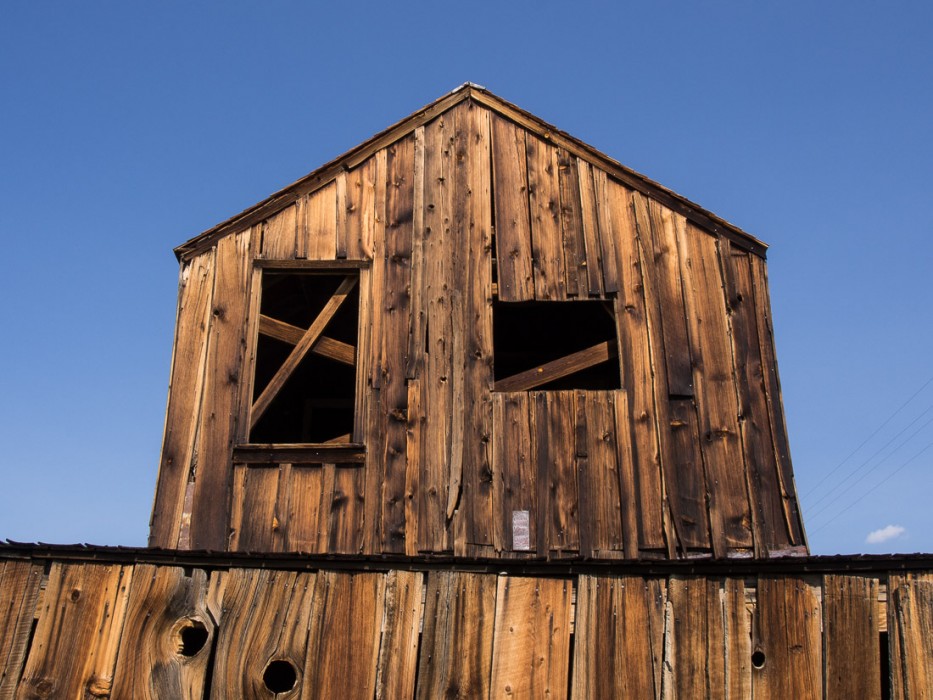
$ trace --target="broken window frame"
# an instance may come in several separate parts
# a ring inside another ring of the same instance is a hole
[[[358,388],[364,359],[359,354],[360,339],[364,331],[360,326],[362,298],[358,299],[356,312],[357,320],[355,344],[351,346],[326,336],[327,326],[354,290],[359,288],[362,271],[369,268],[369,261],[255,260],[254,265],[254,293],[250,311],[249,337],[251,341],[246,370],[248,382],[241,399],[245,404],[240,414],[244,419],[239,442],[235,448],[234,462],[241,452],[248,462],[265,461],[278,462],[278,452],[287,451],[294,462],[305,462],[301,457],[306,452],[309,460],[331,462],[360,461],[364,453],[363,436],[359,434],[361,399],[357,390],[353,391],[352,427],[349,442],[252,442],[251,434],[255,426],[305,358],[312,352],[348,364],[346,354],[353,352],[354,386]],[[273,274],[319,275],[345,278],[306,330],[261,314],[264,275]],[[259,340],[261,334],[292,344],[292,350],[262,392],[254,399]]]

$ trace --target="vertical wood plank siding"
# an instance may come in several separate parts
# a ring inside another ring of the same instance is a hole
[[[463,100],[252,227],[225,237],[183,266],[166,427],[150,536],[151,546],[222,550],[408,554],[445,553],[473,557],[593,557],[602,559],[774,553],[805,546],[790,460],[775,361],[764,260],[734,242],[707,231],[660,203],[629,189],[594,163],[472,100]],[[246,439],[261,276],[255,262],[303,260],[361,263],[356,405],[352,439],[365,447],[366,462],[358,468],[279,464],[234,466],[232,447]],[[605,299],[613,311],[618,338],[621,389],[493,393],[493,299],[503,303]],[[511,516],[523,510],[529,513],[531,548],[515,551]]]
[[[449,570],[416,571],[294,571],[251,568],[209,569],[138,563],[100,564],[53,561],[45,574],[42,566],[12,560],[0,563],[0,697],[93,697],[186,698],[273,697],[267,674],[271,664],[288,665],[295,677],[290,697],[427,698],[450,697],[829,698],[841,697],[878,698],[885,686],[895,698],[928,697],[933,677],[933,576],[929,572],[762,576],[757,579],[711,575],[642,576],[638,575],[517,576]],[[886,620],[888,644],[881,645],[880,620]]]

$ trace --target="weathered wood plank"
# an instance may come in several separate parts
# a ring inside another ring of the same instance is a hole
[[[310,260],[334,260],[337,256],[337,185],[336,181],[308,196],[304,210],[304,221],[298,221],[298,257],[304,257]]]
[[[576,452],[578,456],[583,452],[586,456],[586,470],[578,473],[580,500],[580,528],[581,548],[584,541],[584,532],[588,532],[589,552],[586,547],[580,552],[585,555],[601,556],[603,552],[622,551],[624,547],[622,528],[621,499],[617,458],[616,427],[613,402],[614,392],[577,392],[575,396],[577,415],[578,431],[582,420],[585,439],[585,445],[577,441]]]
[[[722,605],[724,629],[725,697],[729,700],[742,700],[752,696],[752,659],[751,616],[746,603],[745,587],[743,579],[729,578],[724,580]]]
[[[599,227],[599,214],[597,208],[597,195],[592,166],[585,160],[576,158],[578,175],[583,239],[585,249],[583,263],[586,281],[586,290],[589,295],[603,297],[603,284],[601,234]]]
[[[211,685],[211,696],[222,698],[246,697],[259,698],[274,697],[263,678],[270,662],[281,661],[294,669],[298,686],[308,673],[305,656],[314,584],[320,574],[248,569],[234,569],[226,574],[223,595],[223,618],[220,624]]]
[[[624,389],[615,391],[612,395],[613,420],[615,440],[622,525],[621,524],[625,558],[630,559],[639,559],[639,516],[640,512],[638,500],[639,492],[638,482],[631,438],[633,422],[630,413],[630,402],[628,393]]]
[[[365,494],[365,475],[362,470],[337,468],[332,464],[327,464],[324,472],[331,472],[330,477],[333,481],[332,498],[330,504],[330,535],[326,552],[342,554],[357,554],[361,552],[363,540]]]
[[[463,285],[463,274],[459,263],[461,251],[451,233],[453,153],[455,124],[446,114],[425,126],[424,278],[427,313],[425,358],[422,388],[424,407],[431,406],[424,413],[420,484],[418,536],[418,550],[436,552],[449,550],[452,546],[448,531],[447,510],[451,455],[453,362],[453,331],[459,318],[454,319],[454,300],[458,299]]]
[[[890,653],[891,685],[891,697],[897,700],[909,698],[933,698],[933,573],[920,573],[910,575],[890,575],[888,581],[888,629]]]
[[[355,347],[347,343],[322,335],[311,349],[311,352],[351,366],[355,364],[355,357],[356,351]],[[306,330],[262,314],[259,319],[259,333],[295,345],[299,343]]]
[[[373,177],[372,173],[375,163],[374,159],[370,158],[356,168],[346,173],[346,184],[344,196],[344,212],[343,216],[346,233],[347,246],[346,255],[349,260],[362,260],[371,258],[371,234],[368,240],[364,241],[364,231],[368,223],[370,235],[372,222]]]
[[[501,392],[527,391],[588,368],[608,361],[616,356],[618,352],[616,342],[606,341],[570,354],[566,356],[500,380],[494,383],[494,391]]]
[[[0,698],[7,700],[13,698],[22,673],[43,576],[43,567],[24,561],[10,560],[0,564]]]
[[[420,127],[414,131],[412,225],[412,239],[410,265],[410,307],[411,319],[406,356],[406,379],[413,379],[421,376],[426,346],[426,323],[427,317],[425,279],[424,248],[425,242],[425,143],[424,128]]]
[[[336,195],[335,226],[335,253],[337,259],[346,259],[349,247],[348,204],[348,172],[340,172],[335,179]]]
[[[203,698],[209,658],[214,643],[215,625],[206,603],[208,577],[203,569],[194,569],[188,574],[180,567],[137,564],[130,587],[123,635],[117,660],[111,697],[148,699],[173,698]]]
[[[490,127],[487,110],[468,103],[467,120],[466,188],[465,219],[468,223],[466,252],[467,258],[463,321],[464,325],[463,359],[455,361],[464,363],[462,415],[463,427],[463,491],[460,510],[464,521],[466,542],[470,545],[488,546],[493,544],[492,480],[491,457],[492,406],[490,392],[493,382],[493,340],[492,281],[492,236]]]
[[[432,700],[436,698],[489,698],[494,626],[496,610],[496,576],[450,571],[435,571],[428,574],[423,629],[418,673],[417,696],[418,700]]]
[[[325,551],[329,536],[329,507],[332,502],[334,489],[333,472],[329,482],[326,478],[325,471],[322,466],[293,467],[289,477],[289,493],[287,507],[284,511],[287,525],[285,550],[291,552],[320,553]]]
[[[580,192],[580,182],[576,159],[566,151],[558,149],[558,178],[560,193],[560,219],[565,290],[568,297],[587,296],[586,258]]]
[[[318,572],[314,590],[302,692],[303,697],[338,698],[369,700],[374,697],[386,575],[377,573],[352,573]]]
[[[232,479],[231,456],[233,446],[241,430],[237,424],[239,387],[247,370],[244,360],[247,303],[250,296],[252,245],[250,230],[221,239],[218,243],[211,322],[206,361],[206,372],[203,390],[204,397],[199,426],[198,464],[191,507],[190,548],[224,551],[227,545]]]
[[[536,465],[532,439],[534,434],[532,402],[528,393],[521,392],[508,394],[500,393],[493,394],[493,450],[495,541],[497,551],[522,551],[533,550],[537,541],[536,526],[537,502]],[[527,511],[529,523],[527,546],[518,546],[513,537],[513,513]]]
[[[723,263],[732,274],[727,275],[729,305],[732,310],[732,344],[735,361],[740,415],[745,419],[740,422],[746,461],[752,490],[753,519],[759,556],[766,556],[769,549],[780,549],[800,543],[799,537],[789,522],[782,495],[781,482],[769,417],[769,412],[756,315],[755,293],[748,253],[723,245]]]
[[[529,193],[524,131],[498,116],[492,116],[492,149],[498,280],[499,299],[503,301],[525,301],[534,299],[534,278],[532,266],[531,224],[529,218]]]
[[[677,499],[678,532],[684,545],[689,548],[709,549],[710,545],[709,522],[707,507],[707,484],[704,474],[704,466],[699,447],[700,443],[695,402],[690,398],[670,400],[670,427],[672,462],[672,473],[677,475],[678,489],[668,497]]]
[[[385,552],[403,553],[405,549],[405,500],[408,390],[406,383],[407,354],[411,329],[411,313],[410,298],[414,187],[414,137],[409,137],[387,148],[387,177],[385,251],[385,284],[383,300],[382,353],[382,382],[380,394],[380,411],[385,421],[385,441],[382,450],[383,479],[382,484],[382,547]]]
[[[745,473],[745,465],[738,424],[738,410],[729,326],[718,256],[716,239],[705,232],[688,225],[680,233],[678,244],[683,265],[690,341],[693,346],[694,380],[702,450],[710,499],[710,523],[713,549],[720,557],[724,550],[738,547],[749,548],[753,545],[751,515]]]
[[[665,646],[670,652],[665,661],[665,669],[669,668],[673,682],[672,697],[687,698],[705,697],[712,698],[725,698],[725,666],[723,614],[719,581],[705,577],[675,577],[668,581],[668,596],[673,620],[672,637]]]
[[[64,697],[108,696],[111,692],[117,651],[120,641],[133,569],[116,565],[82,564],[63,564],[55,561],[51,568],[37,624],[16,697]]]
[[[375,169],[372,238],[372,271],[370,300],[371,306],[371,335],[372,341],[370,374],[371,384],[374,389],[381,389],[384,371],[383,365],[386,280],[386,206],[387,184],[387,151],[384,149],[377,152]]]
[[[377,667],[375,699],[393,700],[397,698],[413,698],[418,665],[419,631],[423,609],[423,574],[419,572],[391,571],[386,574],[385,587],[385,614]]]
[[[609,203],[607,177],[605,172],[599,168],[593,166],[592,171],[594,186],[594,197],[597,215],[597,228],[599,239],[600,258],[603,280],[603,286],[606,293],[617,293],[620,288],[620,280],[618,262],[617,243],[615,238],[611,212],[612,208]]]
[[[283,524],[279,519],[276,507],[280,486],[280,480],[290,469],[290,465],[281,465],[277,468],[257,468],[237,464],[233,495],[233,503],[230,526],[231,531],[229,549],[233,551],[258,552],[282,551],[283,535]]]
[[[566,294],[562,262],[563,258],[561,235],[560,206],[560,188],[558,170],[557,149],[530,134],[526,134],[526,150],[530,221],[532,237],[532,260],[534,276],[535,298],[540,301],[566,299]]]
[[[823,579],[823,629],[825,660],[823,698],[881,698],[880,653],[887,653],[887,649],[880,650],[878,608],[879,583],[877,577],[826,575]]]
[[[538,455],[539,515],[538,528],[544,526],[547,530],[548,551],[538,553],[547,555],[552,551],[579,551],[578,494],[574,456],[576,451],[573,399],[573,391],[552,392],[541,392],[537,395],[535,420],[538,439],[536,447]],[[541,498],[542,484],[546,493],[545,498]],[[544,523],[540,522],[543,515]]]
[[[567,694],[568,684],[572,585],[570,581],[550,578],[527,578],[501,575],[498,581],[490,695],[496,697],[539,698],[564,698]]]
[[[215,252],[211,250],[200,255],[182,266],[180,273],[178,305],[167,409],[155,500],[150,525],[149,546],[165,548],[186,547],[178,542],[186,492],[197,438],[197,431],[203,398],[203,391],[214,285]]]
[[[805,580],[791,576],[778,577],[762,577],[758,579],[753,662],[758,659],[752,670],[752,689],[755,699],[820,698],[823,692],[821,618],[820,604],[815,591]],[[755,656],[759,651],[763,656]]]
[[[663,644],[664,592],[660,580],[637,577],[596,577],[581,575],[578,579],[575,625],[574,668],[571,696],[576,700],[595,698],[661,698],[660,674]]]
[[[421,495],[421,479],[424,468],[423,460],[424,440],[424,427],[425,418],[422,406],[423,392],[422,380],[418,378],[408,379],[408,400],[406,445],[407,465],[405,481],[405,515],[406,529],[405,552],[409,556],[416,556],[419,551],[419,544],[422,539],[419,529],[424,526],[421,518],[420,507],[422,502]]]
[[[623,283],[615,303],[615,311],[618,334],[622,386],[628,399],[628,409],[630,438],[623,441],[630,444],[634,466],[634,486],[637,490],[637,521],[639,546],[648,549],[659,549],[665,545],[662,511],[661,468],[653,386],[654,379],[646,313],[645,285],[642,273],[642,257],[637,241],[631,194],[613,181],[607,191],[615,240],[619,257],[619,268]],[[627,551],[628,556],[638,556]]]
[[[759,343],[762,355],[761,361],[774,449],[778,465],[785,518],[795,545],[806,545],[806,539],[802,521],[792,467],[779,378],[776,360],[766,266],[763,260],[752,256],[749,260],[751,267],[756,311],[755,316],[758,326]]]
[[[262,227],[262,245],[261,256],[266,259],[292,259],[296,257],[298,243],[296,238],[297,228],[300,224],[297,219],[299,205],[303,212],[305,202],[301,201],[286,208],[263,222]]]

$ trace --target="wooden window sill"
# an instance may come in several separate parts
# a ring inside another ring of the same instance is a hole
[[[271,466],[281,464],[331,464],[348,467],[361,466],[365,461],[366,450],[364,445],[359,443],[299,443],[297,444],[242,444],[234,447],[233,462],[239,464],[267,465]]]

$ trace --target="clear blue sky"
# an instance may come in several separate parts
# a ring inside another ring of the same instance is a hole
[[[5,252],[0,353],[0,538],[50,543],[145,544],[164,416],[177,285],[174,246],[275,191],[467,80],[477,82],[769,242],[769,268],[780,367],[795,470],[813,552],[933,551],[933,369],[933,212],[933,6],[928,2],[609,2],[333,3],[287,2],[13,2],[4,4],[0,26],[0,228]]]

